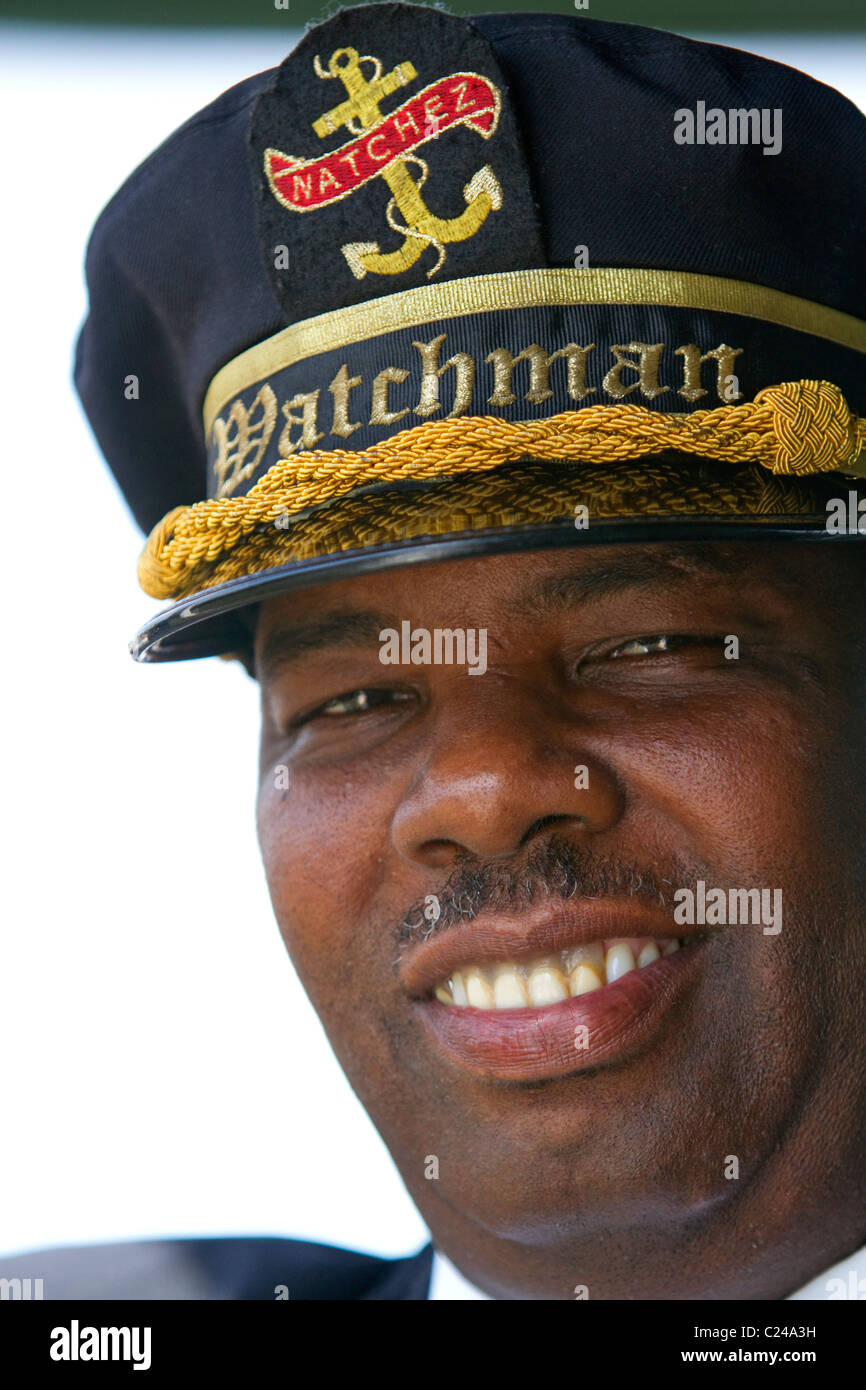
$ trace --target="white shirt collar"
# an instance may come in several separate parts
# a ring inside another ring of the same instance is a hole
[[[826,1270],[789,1296],[787,1300],[866,1300],[866,1245],[852,1255]],[[434,1249],[428,1301],[486,1300],[490,1302],[490,1297],[465,1278],[445,1255]]]

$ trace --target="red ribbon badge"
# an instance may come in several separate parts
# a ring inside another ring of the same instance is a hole
[[[389,168],[396,161],[458,123],[470,126],[486,139],[493,135],[499,119],[500,97],[498,90],[482,76],[473,72],[459,72],[429,85],[368,131],[319,159],[305,160],[286,155],[272,148],[264,151],[265,172],[274,195],[282,205],[296,213],[321,208],[344,197]]]

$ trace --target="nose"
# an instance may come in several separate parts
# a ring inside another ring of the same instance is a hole
[[[606,758],[592,749],[592,736],[585,722],[558,709],[539,692],[518,691],[487,676],[464,686],[465,696],[440,712],[414,777],[391,822],[394,847],[405,859],[423,867],[443,869],[465,854],[487,860],[512,856],[554,823],[560,831],[584,839],[610,830],[623,815],[625,796],[619,781]]]

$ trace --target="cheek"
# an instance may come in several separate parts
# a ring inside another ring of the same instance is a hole
[[[856,782],[838,736],[839,725],[790,695],[745,693],[727,706],[675,708],[635,740],[620,743],[619,757],[627,751],[628,765],[620,773],[631,786],[637,815],[653,823],[659,815],[672,828],[680,848],[732,875],[775,873],[774,883],[784,884],[798,865],[811,876],[835,851],[842,826],[847,821]]]
[[[368,921],[382,875],[389,818],[380,788],[343,771],[312,775],[292,768],[288,788],[278,786],[274,769],[264,770],[257,800],[258,835],[269,889],[279,928],[294,964],[315,1005],[341,980],[367,967],[363,954],[370,935],[358,926]]]

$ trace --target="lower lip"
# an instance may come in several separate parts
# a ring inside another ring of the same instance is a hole
[[[631,971],[612,984],[548,1007],[505,1010],[484,1010],[443,1004],[433,998],[414,1005],[421,1020],[447,1057],[463,1069],[492,1080],[513,1081],[543,1080],[576,1073],[624,1058],[648,1043],[670,1010],[688,991],[702,968],[705,939],[691,943],[645,967]]]

